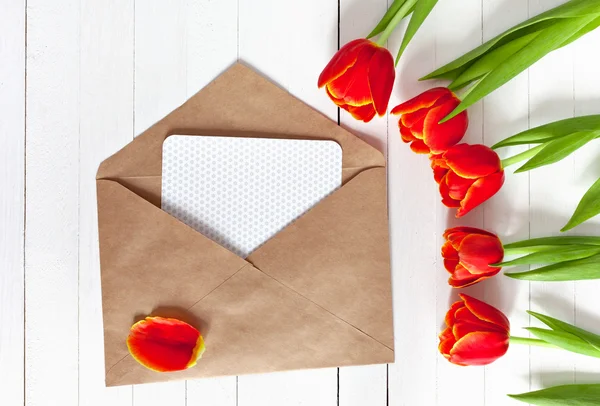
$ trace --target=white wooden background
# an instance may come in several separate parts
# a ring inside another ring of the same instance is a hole
[[[123,406],[255,406],[514,405],[504,394],[575,382],[600,382],[600,362],[580,356],[546,349],[511,348],[506,357],[485,368],[459,368],[448,363],[436,352],[437,339],[447,307],[455,297],[448,286],[439,253],[442,232],[447,226],[459,224],[441,204],[425,157],[413,155],[399,139],[396,116],[359,124],[341,111],[340,123],[387,153],[389,160],[390,210],[392,239],[397,363],[390,365],[334,369],[105,389],[104,381],[94,172],[100,162],[202,87],[237,59],[253,66],[292,93],[337,121],[339,112],[316,85],[318,74],[340,44],[367,34],[387,8],[387,0],[0,0],[0,404],[8,406],[93,406],[100,405]],[[599,30],[566,48],[551,55],[470,110],[471,125],[466,141],[490,144],[531,126],[576,115],[600,113]],[[595,144],[560,163],[527,174],[509,175],[501,194],[460,222],[497,231],[507,241],[557,233],[586,189],[600,176],[600,147]],[[416,79],[524,19],[559,4],[564,0],[442,0],[408,49],[397,71],[399,79],[392,97],[391,107],[437,83],[418,83]],[[510,317],[515,333],[532,322],[524,310],[533,309],[600,331],[599,282],[529,284],[498,277],[468,290],[472,294],[502,308]],[[598,219],[574,230],[579,234],[599,233]],[[395,35],[388,44],[396,51],[400,37]]]

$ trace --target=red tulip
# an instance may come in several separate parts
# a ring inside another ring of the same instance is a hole
[[[324,69],[319,78],[318,83],[319,88],[326,87],[327,94],[335,104],[349,112],[354,118],[367,122],[371,121],[377,112],[381,117],[386,113],[395,78],[394,59],[388,50],[366,39],[356,39],[343,46],[334,56]]]
[[[508,320],[504,314],[495,308],[483,302],[466,295],[459,295],[462,300],[453,304],[447,314],[445,319],[447,327],[439,336],[440,341],[439,348],[440,353],[452,363],[463,366],[476,365],[487,365],[504,355],[508,351],[510,326]]]
[[[444,265],[446,269],[451,275],[448,282],[452,287],[461,288],[474,284],[491,277],[497,274],[502,268],[490,266],[493,264],[501,262],[504,256],[504,251],[503,246],[500,240],[495,234],[475,228],[467,227],[457,227],[446,230],[444,237],[446,241],[442,248],[442,255],[444,259]]]
[[[447,207],[458,208],[456,217],[463,216],[498,192],[504,183],[504,171],[499,157],[493,150],[483,145],[458,144],[442,154],[434,155],[430,157],[435,179],[439,186],[439,190],[442,197],[442,201]]]
[[[438,123],[457,107],[461,102],[452,91],[443,87],[431,89],[408,101],[397,106],[392,110],[390,114],[402,114],[398,124],[403,142],[410,143],[411,148],[414,152],[428,154],[441,154],[459,142],[464,136],[468,127],[468,116],[466,110],[445,123]]]
[[[134,324],[131,328],[127,343],[129,351],[133,358],[145,367],[158,372],[167,372],[183,370],[194,366],[205,350],[203,339],[199,331],[190,325],[177,319],[157,317],[149,317]]]

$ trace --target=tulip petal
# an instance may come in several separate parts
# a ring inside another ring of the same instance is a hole
[[[484,280],[488,278],[489,277],[485,276],[478,275],[476,276],[472,276],[471,278],[457,279],[452,276],[448,279],[448,284],[452,287],[458,289],[459,289],[471,286]]]
[[[403,114],[410,113],[416,111],[420,109],[429,108],[432,106],[442,97],[452,93],[450,90],[444,87],[440,87],[436,88],[430,89],[423,93],[399,105],[392,109],[391,114]]]
[[[460,226],[456,227],[450,228],[446,230],[443,236],[447,240],[451,234],[455,233],[478,234],[482,235],[486,235],[490,236],[497,237],[496,234],[478,228],[472,227],[463,226]]]
[[[337,98],[332,94],[331,93],[328,87],[325,88],[327,94],[330,98],[337,106],[342,107],[346,105],[345,101],[343,99],[339,99]]]
[[[341,76],[351,67],[355,64],[359,53],[362,48],[370,43],[370,41],[363,39],[357,39],[348,43],[338,50],[334,56],[326,66],[320,75],[318,81],[318,87],[321,88]]]
[[[497,325],[503,329],[507,334],[510,330],[510,323],[504,314],[494,307],[486,303],[464,294],[460,294],[461,299],[463,300],[465,305],[474,315],[480,319]]]
[[[448,327],[452,327],[454,325],[456,318],[456,312],[462,308],[465,308],[465,304],[461,299],[460,301],[454,302],[449,310],[446,314],[445,319],[445,323],[446,323]]]
[[[405,126],[400,122],[399,123],[399,128],[400,130],[401,138],[405,143],[409,143],[416,140],[416,139],[410,130],[410,129]]]
[[[411,113],[407,113],[402,115],[400,119],[400,122],[405,126],[409,128],[413,126],[413,125],[421,120],[424,120],[427,115],[427,111],[426,109],[422,109]]]
[[[372,104],[362,106],[357,106],[359,107],[348,105],[341,107],[348,111],[355,119],[360,120],[367,122],[371,121],[374,117],[376,113],[374,108]]]
[[[463,178],[475,179],[490,175],[502,169],[500,159],[496,152],[486,146],[478,144],[474,145],[464,144],[460,144],[452,147],[442,155],[448,166],[458,175]]]
[[[460,246],[459,252],[460,262],[466,268],[473,274],[487,274],[487,276],[492,276],[498,273],[502,269],[499,267],[491,267],[490,264],[500,263],[504,256],[504,251],[500,240],[496,237],[481,235],[469,234],[463,240]]]
[[[480,179],[473,183],[467,194],[460,204],[460,208],[457,212],[456,217],[458,218],[463,216],[493,196],[500,190],[504,182],[504,171],[501,171]]]
[[[441,251],[443,259],[453,259],[458,260],[459,258],[459,254],[457,250],[455,249],[450,241],[448,241],[443,244]]]
[[[450,195],[450,191],[446,183],[445,179],[447,174],[442,179],[439,184],[439,191],[442,198],[442,202],[446,207],[453,208],[461,208],[461,201],[453,199]],[[435,176],[435,171],[434,174]]]
[[[335,98],[342,99],[348,104],[354,106],[362,106],[373,103],[368,77],[368,73],[370,61],[376,50],[372,47],[362,47],[355,63],[352,67],[348,68],[346,72],[341,76],[327,84],[329,91]]]
[[[154,317],[149,317],[136,323],[132,326],[127,341],[129,351],[134,359],[147,368],[159,372],[179,371],[194,366],[204,351],[204,343],[200,332],[190,325],[182,321],[170,318]]]
[[[452,349],[456,342],[456,340],[453,335],[451,328],[446,328],[440,335],[440,342],[438,348],[440,352],[444,357],[449,358],[450,357],[450,353]]]
[[[425,142],[430,148],[433,153],[443,153],[463,139],[468,127],[468,116],[466,111],[462,113],[450,120],[441,124],[438,123],[451,112],[460,104],[460,100],[453,96],[443,104],[430,110],[424,122],[423,135]]]
[[[418,139],[411,143],[410,147],[412,151],[418,154],[428,154],[430,151],[429,147],[424,143],[424,141]]]
[[[451,170],[450,170],[446,177],[446,182],[449,189],[449,193],[450,197],[456,200],[462,200],[466,195],[468,191],[471,186],[475,181],[474,179],[463,178],[461,177]]]
[[[450,356],[449,361],[459,365],[485,365],[489,364],[502,356],[507,352],[509,344],[509,338],[507,334],[492,332],[473,332],[463,337],[457,341],[450,352]]]
[[[394,59],[388,50],[382,47],[378,47],[375,52],[370,61],[368,72],[368,81],[371,92],[371,99],[379,116],[383,116],[387,111],[389,102],[395,79],[395,72]]]
[[[462,337],[470,332],[475,331],[482,331],[503,333],[507,333],[503,328],[495,324],[482,320],[470,311],[467,307],[463,307],[457,311],[455,315],[456,319],[454,326],[458,324],[463,324],[458,331],[465,331],[464,333],[459,335],[455,334],[455,337]],[[472,328],[472,331],[466,331],[467,328]]]

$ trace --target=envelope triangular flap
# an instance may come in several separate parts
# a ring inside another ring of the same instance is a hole
[[[343,148],[343,167],[346,171],[355,173],[361,169],[386,165],[382,153],[340,127],[331,120],[242,64],[236,63],[177,109],[139,136],[127,146],[102,163],[97,174],[98,179],[107,178],[150,176],[161,176],[162,144],[167,136],[175,133],[197,135],[245,136],[253,137],[327,139],[337,141]]]
[[[362,172],[295,222],[266,243],[247,258],[254,266],[365,333],[392,349],[394,344],[393,333],[392,300],[387,205],[386,168],[375,168]]]
[[[125,358],[108,371],[106,379],[108,386],[229,375],[271,372],[293,369],[315,368],[393,362],[393,351],[369,337],[250,265],[243,268],[191,309],[192,313],[207,320],[209,327],[205,337],[207,351],[196,367],[180,372],[158,374],[143,367],[130,357]]]
[[[174,308],[188,309],[248,263],[192,229],[114,181],[102,180],[97,183],[100,244],[101,273],[105,342],[106,366],[108,370],[128,353],[125,341],[135,317],[144,317],[153,313],[156,308],[167,305]]]

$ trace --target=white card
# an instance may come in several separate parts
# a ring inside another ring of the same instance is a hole
[[[249,254],[315,205],[321,200],[341,186],[342,174],[342,149],[335,141],[218,137],[174,135],[167,138],[163,144],[162,189],[162,208],[181,221],[243,258]]]

